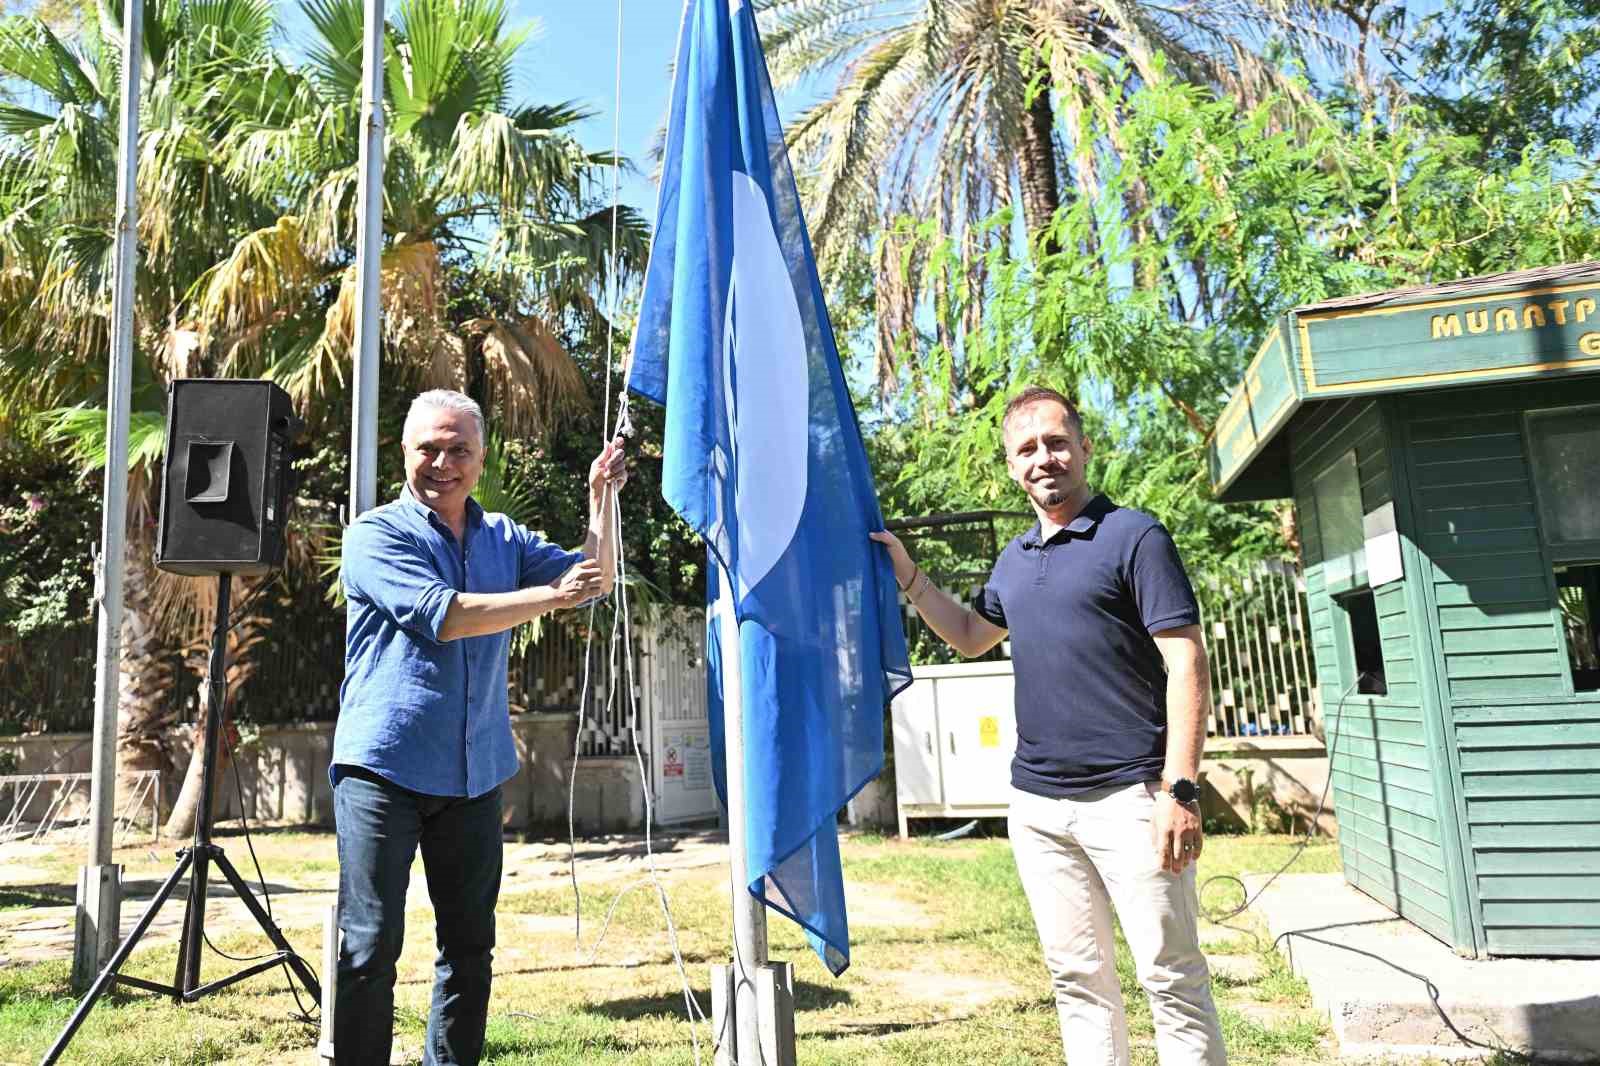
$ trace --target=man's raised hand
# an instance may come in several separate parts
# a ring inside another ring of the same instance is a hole
[[[619,489],[627,482],[626,456],[623,436],[619,436],[613,438],[591,464],[588,479],[592,498],[598,499],[607,487]]]
[[[601,594],[603,586],[603,577],[600,563],[593,559],[583,559],[563,573],[554,586],[559,604],[563,608],[575,607]]]
[[[916,574],[916,566],[901,542],[893,533],[883,530],[868,533],[870,539],[885,546],[888,550],[896,580],[904,589]]]

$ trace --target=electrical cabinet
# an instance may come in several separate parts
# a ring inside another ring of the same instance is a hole
[[[900,836],[907,836],[908,820],[919,817],[970,818],[1004,816],[1009,810],[1010,768],[1016,745],[1012,663],[1008,660],[914,668],[914,682],[894,700],[891,712]]]

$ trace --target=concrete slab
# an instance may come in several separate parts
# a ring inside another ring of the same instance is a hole
[[[1295,971],[1309,983],[1315,1005],[1327,1012],[1342,1053],[1349,1056],[1424,1055],[1448,1059],[1484,1058],[1498,1050],[1528,1056],[1539,1062],[1600,1063],[1600,960],[1524,959],[1469,960],[1457,956],[1450,948],[1347,884],[1340,874],[1294,874],[1281,876],[1254,905]],[[1266,879],[1246,878],[1253,893]]]

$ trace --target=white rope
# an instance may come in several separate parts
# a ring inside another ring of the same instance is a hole
[[[702,1062],[697,1023],[710,1022],[692,990],[666,888],[662,881],[653,848],[653,797],[638,735],[638,705],[631,639],[631,615],[626,584],[626,564],[622,541],[622,514],[620,498],[608,483],[602,490],[603,521],[610,520],[616,535],[611,546],[614,577],[614,607],[607,666],[607,692],[604,713],[608,718],[615,709],[618,678],[623,677],[628,703],[628,731],[639,773],[645,808],[644,829],[648,876],[622,889],[612,901],[594,943],[586,954],[582,938],[582,895],[577,873],[575,818],[576,781],[588,713],[596,602],[590,604],[587,618],[582,679],[572,761],[569,772],[569,874],[575,899],[575,953],[584,965],[593,964],[623,898],[637,888],[653,886],[665,922],[674,963],[680,979],[696,1066]],[[610,420],[611,393],[618,294],[618,231],[620,211],[620,124],[624,0],[617,0],[616,62],[614,92],[611,226],[608,271],[608,298],[602,448],[612,440]],[[619,390],[618,434],[632,435],[625,388]],[[619,630],[623,667],[618,668]]]
[[[621,899],[638,887],[653,886],[666,927],[674,964],[679,976],[696,1064],[703,1062],[697,1024],[710,1021],[693,992],[669,899],[655,857],[653,837],[654,806],[638,732],[639,711],[631,639],[631,614],[626,585],[626,560],[621,541],[621,505],[619,496],[608,487],[604,490],[603,505],[618,534],[612,546],[615,578],[615,607],[609,641],[606,714],[616,706],[617,684],[621,678],[628,703],[628,729],[640,778],[645,809],[644,828],[648,876],[624,888],[612,901],[595,941],[585,951],[582,938],[582,895],[577,873],[575,821],[575,790],[591,680],[592,649],[596,603],[590,605],[585,641],[584,666],[573,758],[569,773],[569,874],[575,898],[575,954],[582,965],[592,965],[606,937]]]
[[[610,395],[618,285],[618,223],[620,212],[620,130],[623,30],[623,0],[617,0],[617,24],[615,48],[616,59],[614,81],[613,137],[610,241],[608,271],[608,303],[606,341],[606,368],[602,417],[603,421],[602,446],[610,440]]]
[[[700,1046],[694,1022],[708,1020],[693,993],[682,954],[676,927],[666,892],[660,878],[653,849],[653,799],[639,743],[637,691],[631,643],[631,617],[625,585],[626,571],[625,557],[619,535],[616,554],[618,597],[622,626],[626,674],[625,689],[629,703],[629,731],[642,784],[645,804],[645,824],[646,856],[651,881],[655,887],[668,934],[674,960],[679,973],[697,1066],[700,1062]],[[621,523],[620,499],[613,497],[618,530]]]
[[[610,441],[610,400],[617,298],[617,226],[620,198],[619,187],[621,86],[623,31],[623,0],[617,0],[617,21],[615,56],[611,231],[607,273],[608,301],[601,444],[603,449]],[[582,957],[582,898],[577,876],[575,841],[575,794],[577,771],[588,714],[592,646],[597,602],[591,602],[587,616],[582,678],[573,752],[569,773],[569,872],[575,899],[575,951]]]

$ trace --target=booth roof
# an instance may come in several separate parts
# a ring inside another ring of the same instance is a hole
[[[1295,308],[1296,314],[1311,314],[1322,311],[1377,307],[1393,304],[1428,302],[1446,296],[1539,287],[1600,278],[1600,260],[1495,273],[1428,285],[1403,287],[1382,292],[1335,298]]]
[[[1600,372],[1600,260],[1485,275],[1326,300],[1293,308],[1267,335],[1216,423],[1209,447],[1210,476],[1219,499],[1231,501],[1290,496],[1288,429],[1328,402],[1379,395]]]

